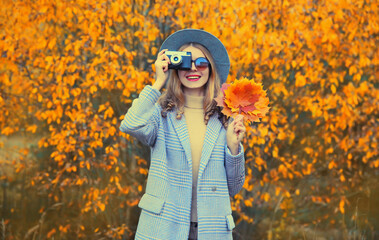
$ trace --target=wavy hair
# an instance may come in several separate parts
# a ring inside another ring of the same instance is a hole
[[[219,119],[225,128],[226,128],[228,124],[228,120],[226,116],[221,113],[221,108],[217,107],[216,103],[214,99],[220,91],[220,79],[217,71],[213,70],[212,66],[216,66],[212,56],[209,52],[203,45],[196,43],[188,43],[180,47],[179,50],[180,51],[190,46],[195,47],[202,51],[210,63],[210,75],[208,80],[205,86],[205,92],[203,108],[204,108],[204,121],[206,125],[213,114],[218,113]],[[185,100],[182,85],[179,78],[177,70],[171,69],[169,76],[166,90],[161,96],[158,100],[158,102],[162,108],[161,114],[163,118],[167,116],[167,112],[176,110],[176,118],[180,120],[184,112],[184,108]]]

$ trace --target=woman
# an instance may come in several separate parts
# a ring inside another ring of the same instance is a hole
[[[142,210],[135,239],[218,239],[231,239],[234,226],[229,196],[233,196],[241,190],[245,178],[244,157],[241,141],[245,132],[242,116],[238,116],[230,124],[217,108],[214,99],[220,90],[221,83],[225,82],[229,71],[229,58],[223,44],[213,35],[202,30],[186,29],[177,32],[168,37],[162,45],[155,64],[156,70],[156,82],[151,86],[146,86],[132,104],[120,126],[121,131],[130,134],[151,147],[151,161],[146,190],[139,204]],[[191,70],[169,70],[170,59],[165,53],[167,49],[171,51],[183,51],[191,53]],[[160,90],[167,84],[167,90],[161,95]]]

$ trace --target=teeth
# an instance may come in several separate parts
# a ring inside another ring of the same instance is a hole
[[[200,77],[196,76],[191,76],[186,78],[190,79],[198,79]]]

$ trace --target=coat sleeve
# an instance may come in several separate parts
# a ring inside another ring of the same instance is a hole
[[[139,140],[144,144],[151,146],[153,146],[157,137],[157,133],[159,126],[160,119],[161,115],[160,114],[161,110],[158,104],[156,103],[160,95],[160,92],[148,85],[141,92],[138,98],[133,101],[132,105],[127,112],[124,117],[121,123],[120,128],[121,131],[135,137]]]
[[[226,144],[225,147],[225,151],[226,155],[225,160],[225,166],[227,178],[228,187],[229,191],[229,195],[233,197],[235,195],[241,190],[245,180],[245,166],[244,149],[242,144],[240,144],[239,148],[239,152],[236,156],[231,154],[229,149],[228,148]]]

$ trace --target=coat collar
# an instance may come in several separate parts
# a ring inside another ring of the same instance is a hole
[[[210,118],[207,125],[201,156],[199,169],[198,178],[200,180],[201,176],[205,169],[207,165],[214,147],[219,136],[222,125],[218,118],[218,114],[213,114]]]
[[[186,123],[183,114],[181,119],[177,119],[176,116],[176,111],[171,111],[167,114],[170,119],[174,127],[174,129],[176,133],[185,152],[186,157],[188,162],[189,168],[192,169],[192,161],[190,144],[188,131]]]
[[[199,175],[199,179],[205,168],[208,163],[210,156],[217,140],[219,136],[222,125],[218,118],[217,114],[213,114],[210,118],[207,125],[204,140],[201,156],[198,177]],[[188,131],[184,116],[183,114],[181,119],[176,119],[176,111],[170,111],[168,115],[174,127],[176,133],[185,152],[186,157],[188,162],[189,168],[192,169],[192,163],[191,150]]]

